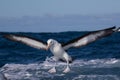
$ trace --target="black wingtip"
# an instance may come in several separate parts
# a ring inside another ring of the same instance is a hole
[[[112,28],[116,28],[115,24],[114,26],[110,27]]]
[[[13,35],[9,34],[7,34],[2,36],[5,38],[9,38]]]
[[[116,26],[113,26],[113,28],[116,28]]]
[[[113,29],[114,32],[120,32],[120,27],[116,27],[116,25]]]
[[[10,40],[14,40],[15,41],[13,38],[14,35],[10,34],[5,34],[7,35],[3,35],[3,37]]]
[[[116,28],[116,26],[111,27],[104,30],[111,30]]]

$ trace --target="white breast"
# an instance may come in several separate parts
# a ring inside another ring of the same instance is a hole
[[[65,52],[63,48],[62,49],[61,44],[57,43],[58,44],[54,44],[54,45],[50,47],[50,51],[52,52],[54,56],[59,57],[59,58],[62,57],[64,52]]]

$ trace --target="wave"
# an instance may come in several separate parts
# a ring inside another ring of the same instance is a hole
[[[2,67],[1,68],[0,70],[6,77],[7,78],[11,80],[27,80],[25,79],[32,80],[38,80],[43,79],[41,80],[48,79],[56,79],[61,77],[62,75],[62,78],[67,79],[78,80],[78,79],[83,80],[119,80],[119,77],[118,77],[120,69],[119,70],[120,66],[120,59],[114,59],[116,58],[108,59],[101,59],[85,60],[76,60],[72,63],[70,64],[71,70],[68,74],[63,73],[62,71],[64,70],[66,63],[62,62],[58,62],[57,67],[56,65],[57,73],[53,74],[48,73],[48,71],[54,64],[51,59],[52,58],[46,58],[46,60],[42,63],[36,62],[38,63],[21,64],[13,64],[15,63],[10,64],[6,64]],[[112,72],[109,71],[111,70]]]
[[[118,79],[120,78],[115,75],[80,75],[76,77],[71,80],[120,80]]]
[[[108,59],[97,59],[87,60],[83,59],[72,61],[74,62],[70,64],[72,68],[73,67],[85,67],[83,68],[87,67],[86,68],[88,67],[91,68],[89,67],[93,68],[98,67],[96,68],[100,67],[98,68],[102,67],[106,68],[105,67],[107,68],[110,67],[108,68],[113,67],[120,67],[120,59],[110,58]],[[43,63],[44,66],[53,66],[54,64],[54,60],[53,62],[52,58],[48,58],[48,56],[45,61]],[[58,62],[58,65],[56,66],[61,66],[67,64],[64,62]]]

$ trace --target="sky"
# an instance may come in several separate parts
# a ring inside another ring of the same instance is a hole
[[[51,32],[70,31],[80,31],[95,30],[105,28],[116,25],[116,26],[120,26],[120,22],[119,24],[120,18],[120,0],[0,0],[0,31],[15,32]]]

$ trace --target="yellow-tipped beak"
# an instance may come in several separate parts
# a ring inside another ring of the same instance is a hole
[[[47,51],[50,47],[50,45],[48,44],[46,49]]]

